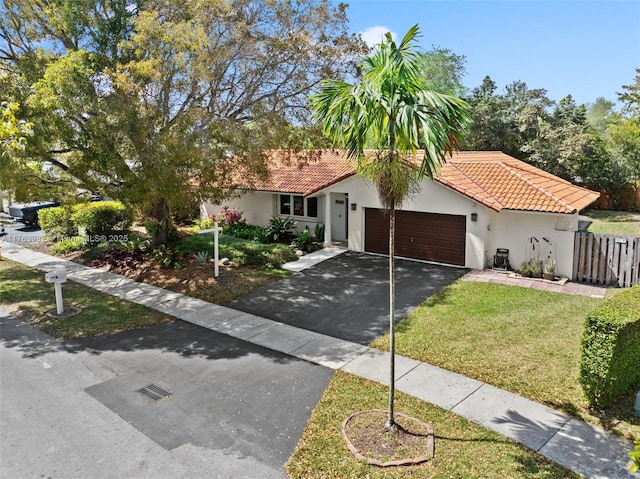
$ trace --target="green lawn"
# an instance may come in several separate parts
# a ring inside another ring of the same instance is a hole
[[[397,326],[397,353],[445,368],[519,394],[599,425],[610,431],[628,437],[640,437],[640,420],[633,415],[634,397],[633,391],[607,411],[593,411],[588,408],[577,380],[579,366],[580,344],[584,318],[601,300],[503,285],[458,281],[425,302]],[[386,409],[388,389],[384,386],[338,371],[314,411],[296,450],[287,463],[287,472],[291,478],[332,478],[355,477],[380,478],[500,478],[509,477],[544,478],[568,478],[577,476],[537,454],[454,414],[396,391],[396,409],[428,422],[434,427],[436,438],[436,455],[430,462],[417,466],[382,469],[357,461],[347,449],[340,432],[341,422],[354,412],[371,408]],[[389,346],[386,336],[371,345],[384,351]]]
[[[640,420],[633,415],[633,394],[629,395],[609,411],[592,411],[588,407],[577,379],[579,371],[580,341],[585,316],[601,301],[597,299],[495,284],[458,281],[431,298],[419,307],[397,326],[396,346],[398,354],[427,362],[513,392],[597,424],[620,435],[640,437]],[[371,345],[383,350],[388,350],[388,337],[384,336]]]
[[[388,392],[385,386],[343,372],[337,371],[311,417],[296,450],[286,465],[288,476],[295,479],[366,478],[372,479],[393,478],[510,478],[517,477],[553,479],[580,477],[562,467],[524,447],[452,413],[402,393],[398,392],[396,398],[396,410],[428,422],[434,429],[435,439],[435,457],[430,461],[421,465],[381,468],[356,460],[348,450],[340,431],[342,421],[355,411],[376,408],[385,408]]]
[[[585,230],[597,234],[610,234],[615,235],[640,237],[640,213],[600,210],[588,210],[582,213],[582,215],[588,217],[593,223]]]
[[[76,307],[83,310],[80,314],[66,318],[56,319],[49,317],[45,313],[56,308],[54,289],[53,285],[45,282],[43,273],[4,259],[0,264],[0,305],[36,327],[57,338],[62,339],[110,334],[126,330],[135,329],[169,321],[171,317],[148,308],[121,300],[70,281],[63,284],[63,298],[65,307]]]

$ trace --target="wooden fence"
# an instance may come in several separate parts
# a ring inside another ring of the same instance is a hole
[[[577,232],[575,236],[573,277],[574,281],[605,285],[611,285],[621,287],[629,287],[638,283],[640,270],[640,238],[634,237],[608,235],[583,232]]]

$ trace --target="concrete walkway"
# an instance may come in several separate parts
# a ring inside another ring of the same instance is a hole
[[[638,478],[628,471],[631,443],[562,413],[522,397],[475,380],[406,357],[396,356],[396,386],[399,390],[454,412],[505,436],[588,478]],[[302,329],[186,296],[23,248],[14,244],[3,243],[2,254],[9,259],[43,271],[48,271],[56,267],[65,267],[70,280],[117,297],[152,308],[193,324],[333,369],[339,369],[386,385],[389,354],[358,344]]]

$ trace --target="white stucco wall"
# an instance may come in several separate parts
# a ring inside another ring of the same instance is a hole
[[[539,239],[534,254],[545,260],[554,250],[557,263],[557,274],[572,277],[574,234],[578,226],[578,214],[560,214],[512,211],[504,210],[498,213],[438,183],[425,179],[419,192],[408,199],[401,207],[405,210],[466,216],[465,267],[479,269],[491,266],[497,248],[508,248],[510,253],[509,258],[513,269],[518,269],[521,263],[528,259],[528,242],[531,237]],[[348,193],[348,205],[356,203],[356,210],[348,209],[348,248],[355,251],[364,251],[364,208],[382,208],[374,187],[358,177],[352,177],[331,186],[318,195],[318,219],[295,217],[299,231],[308,225],[312,232],[317,222],[326,224],[324,194]],[[252,192],[225,202],[220,205],[202,204],[202,215],[218,214],[224,204],[239,209],[248,223],[264,226],[277,212],[277,195],[272,193]],[[470,220],[472,212],[478,215],[476,223]]]
[[[243,218],[247,223],[260,226],[266,226],[272,216],[283,216],[278,214],[278,194],[267,192],[248,192],[236,197],[232,198],[219,204],[214,204],[206,202],[201,205],[201,219],[206,218],[207,216],[219,214],[224,206],[234,207],[243,213]],[[297,220],[297,231],[303,231],[307,225],[313,234],[316,224],[323,222],[322,197],[318,197],[318,218],[301,217],[289,216]]]
[[[573,264],[574,234],[578,226],[578,213],[568,215],[564,214],[544,213],[513,211],[505,211],[497,212],[489,210],[487,226],[488,232],[486,245],[487,257],[491,262],[497,248],[509,248],[509,258],[513,269],[519,269],[522,262],[528,260],[530,255],[545,260],[549,257],[557,260],[556,274],[571,277]],[[530,247],[531,242],[536,246],[535,251]],[[530,241],[534,236],[538,241]]]
[[[264,226],[268,224],[268,220],[274,215],[275,207],[275,201],[272,193],[258,192],[248,192],[238,197],[234,197],[220,204],[204,203],[201,206],[201,219],[211,215],[218,215],[224,206],[235,207],[243,213],[243,217],[247,223],[260,226]]]
[[[480,269],[484,266],[485,234],[486,229],[482,219],[486,208],[440,184],[426,179],[422,183],[422,188],[403,203],[401,209],[405,210],[445,214],[462,215],[467,217],[466,229],[467,233],[465,255],[465,267]],[[375,187],[356,176],[335,184],[326,190],[333,192],[349,192],[348,202],[357,204],[356,210],[349,209],[349,238],[348,243],[349,249],[357,251],[364,251],[364,208],[382,208]],[[471,222],[470,217],[471,213],[478,213],[478,222]]]

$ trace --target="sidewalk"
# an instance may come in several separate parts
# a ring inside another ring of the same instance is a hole
[[[627,453],[633,449],[631,443],[538,403],[478,381],[406,357],[396,356],[396,386],[399,390],[449,410],[501,434],[588,478],[638,478],[628,471],[629,457]],[[386,385],[389,353],[372,349],[365,346],[302,329],[144,284],[110,273],[97,270],[20,247],[15,244],[2,243],[3,257],[43,271],[48,271],[56,267],[65,267],[69,279],[108,294],[155,309],[187,322],[333,369],[339,369]]]

